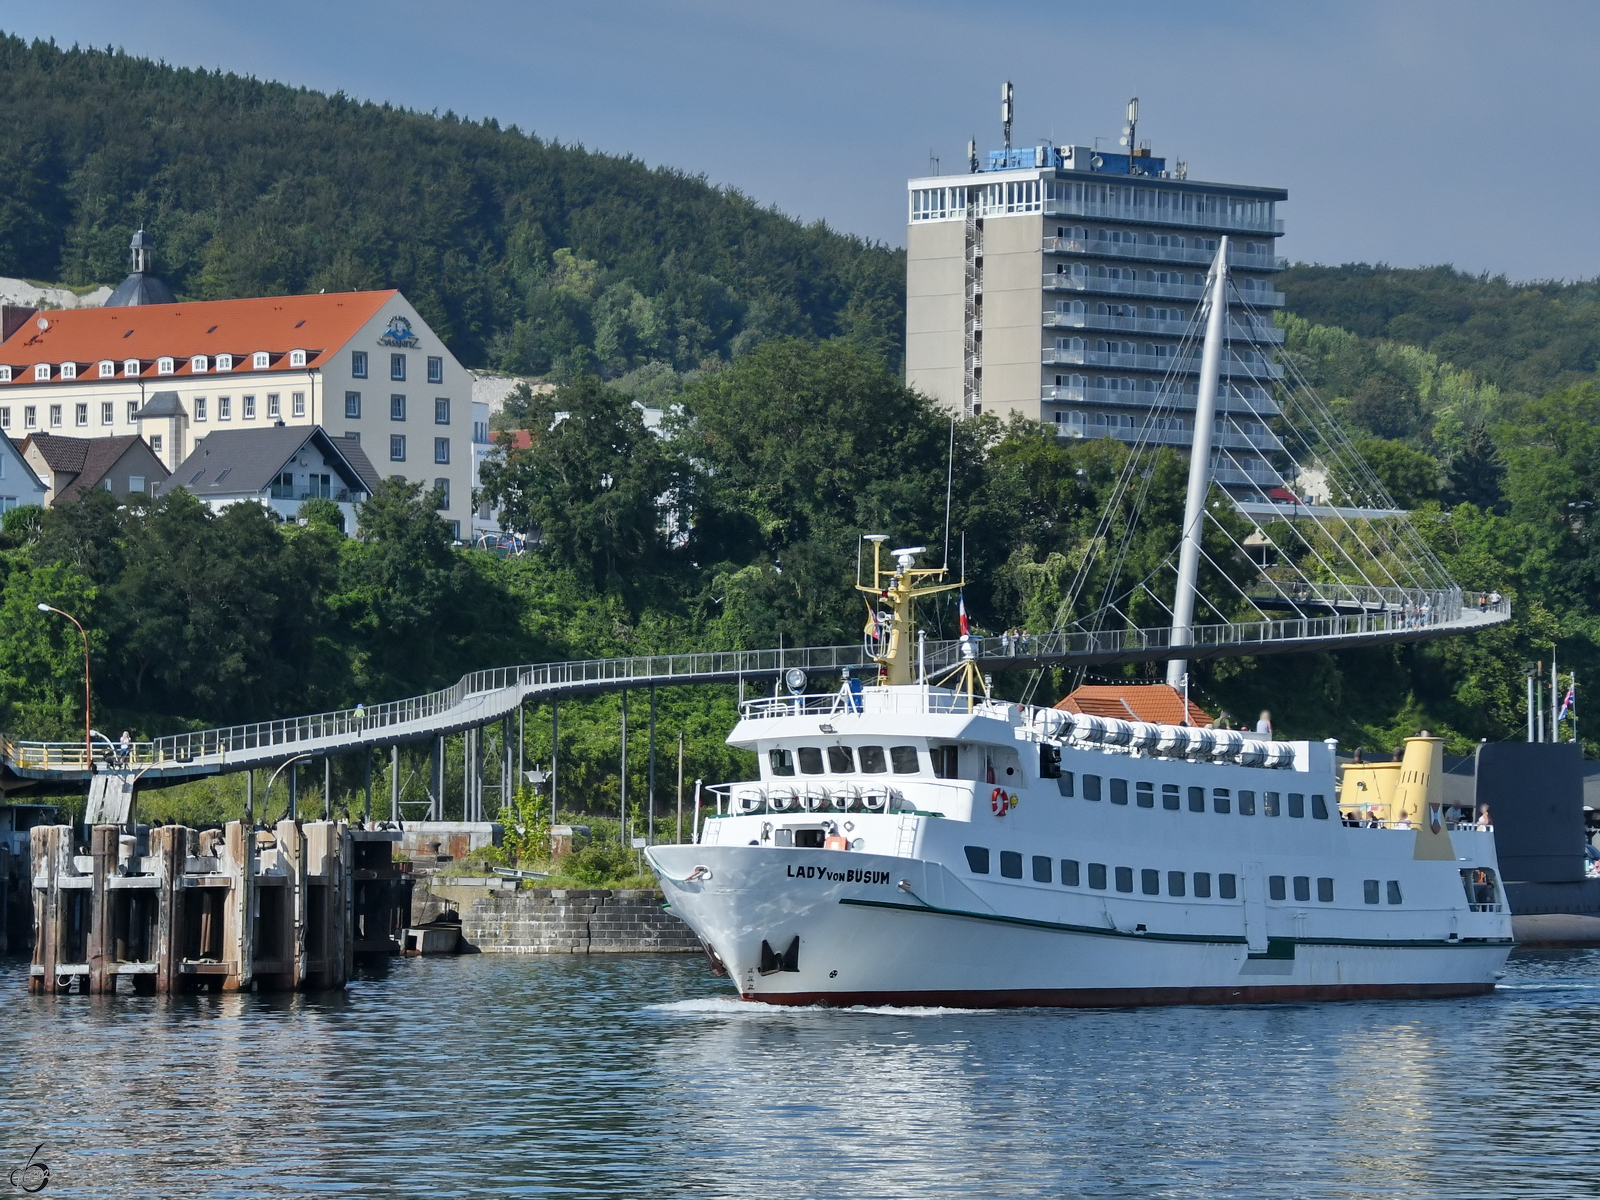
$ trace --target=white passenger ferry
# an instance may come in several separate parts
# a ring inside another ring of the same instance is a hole
[[[913,599],[936,571],[915,567],[913,552],[901,551],[881,595],[891,606],[881,686],[747,702],[728,743],[757,753],[761,777],[721,788],[694,844],[649,849],[672,911],[688,923],[746,1000],[805,1005],[1083,1006],[1449,996],[1490,991],[1513,943],[1490,829],[1446,819],[1441,803],[1441,742],[1412,737],[1388,804],[1392,820],[1349,824],[1340,816],[1333,742],[1261,740],[1239,732],[1121,720],[1018,705],[987,697],[969,663],[955,688],[913,681]]]

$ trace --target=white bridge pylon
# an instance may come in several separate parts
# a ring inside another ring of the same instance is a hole
[[[425,740],[494,723],[516,712],[523,703],[602,692],[773,679],[796,666],[814,675],[872,665],[861,645],[640,656],[517,666],[466,674],[455,686],[422,696],[371,706],[168,736],[135,744],[126,763],[107,760],[86,764],[84,743],[0,740],[0,760],[12,778],[82,784],[93,773],[124,772],[152,782],[204,776],[279,764],[295,756],[336,756]],[[1273,653],[1330,651],[1397,642],[1418,641],[1491,627],[1511,617],[1505,601],[1482,610],[1459,591],[1394,591],[1390,595],[1362,597],[1354,612],[1344,605],[1334,615],[1191,627],[1181,655],[1188,660]],[[984,671],[1111,665],[1173,658],[1171,629],[1163,627],[968,639],[967,650]],[[927,678],[940,676],[960,662],[964,646],[957,640],[927,641],[924,660]]]

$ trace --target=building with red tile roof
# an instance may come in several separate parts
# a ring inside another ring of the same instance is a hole
[[[399,291],[387,290],[46,311],[5,321],[14,331],[0,343],[0,433],[23,439],[36,432],[93,439],[142,435],[168,472],[187,457],[195,441],[211,430],[321,425],[337,436],[355,437],[379,472],[444,491],[443,517],[469,533],[474,480],[472,378]]]
[[[1055,708],[1069,712],[1160,724],[1187,725],[1203,728],[1214,723],[1213,718],[1191,700],[1187,702],[1179,690],[1167,684],[1130,684],[1081,686],[1057,703]]]

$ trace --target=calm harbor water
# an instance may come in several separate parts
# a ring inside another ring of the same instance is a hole
[[[994,1197],[1568,1197],[1600,1189],[1600,951],[1518,955],[1496,995],[1467,1001],[1105,1011],[779,1010],[739,1004],[694,956],[471,958],[398,960],[337,996],[29,997],[22,960],[0,960],[0,1184],[40,1141],[52,1176],[44,1196],[279,1196],[352,1195],[815,1198]]]

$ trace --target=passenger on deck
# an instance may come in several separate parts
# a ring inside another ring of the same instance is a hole
[[[1256,734],[1269,740],[1273,738],[1273,732],[1270,713],[1268,710],[1261,710],[1255,729]]]

